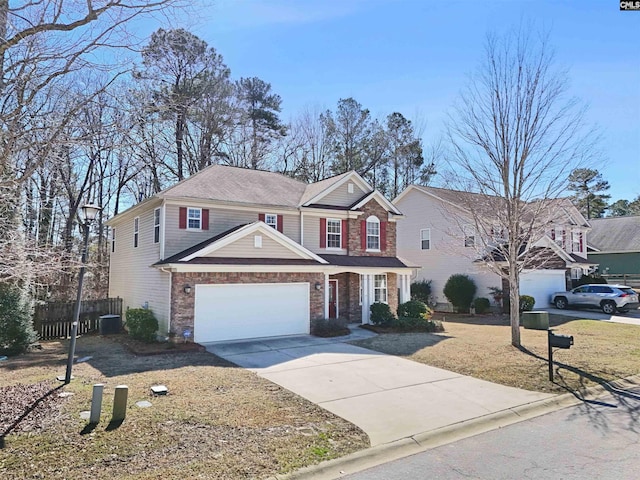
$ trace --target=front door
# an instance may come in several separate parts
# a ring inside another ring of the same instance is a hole
[[[338,312],[337,304],[338,292],[338,280],[329,280],[329,318],[337,318]]]

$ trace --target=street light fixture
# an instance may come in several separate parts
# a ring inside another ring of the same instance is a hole
[[[96,217],[102,207],[92,204],[87,204],[81,207],[84,219],[83,228],[84,240],[80,270],[79,275],[77,297],[74,312],[74,319],[71,326],[71,335],[67,365],[64,383],[69,384],[71,380],[71,376],[74,357],[79,319],[81,299],[82,298],[83,282],[85,267],[88,255],[89,231],[90,224]]]

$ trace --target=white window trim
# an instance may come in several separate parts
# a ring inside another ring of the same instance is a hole
[[[136,217],[134,218],[133,237],[133,244],[134,248],[138,248],[138,247],[140,243],[139,239],[139,235],[140,217]]]
[[[154,244],[156,244],[160,243],[161,227],[160,229],[161,221],[161,210],[159,207],[154,209],[154,227],[153,234]]]
[[[333,218],[326,218],[326,250],[342,250],[342,220]],[[339,233],[331,232],[332,235],[339,235],[339,247],[329,247],[329,222],[337,222],[338,224]]]
[[[187,207],[186,218],[186,229],[190,231],[202,231],[202,208],[198,207]],[[199,226],[198,228],[192,227],[189,226],[189,222],[190,218],[189,213],[191,211],[197,211],[199,212],[199,216],[198,220],[199,222]]]
[[[265,213],[265,223],[273,228],[277,230],[278,224],[278,215],[276,214],[269,213]],[[273,224],[269,222],[268,221],[269,217],[273,217],[275,219],[275,223]]]
[[[572,231],[571,234],[571,252],[581,252],[580,247],[580,232],[578,231]]]
[[[383,303],[388,304],[388,288],[389,290],[388,282],[388,278],[386,273],[384,274],[375,274],[373,277],[373,298],[374,302],[378,302],[378,300],[376,300],[376,292],[380,290],[384,290],[384,297],[385,297],[384,301],[383,301],[379,303]],[[377,287],[376,286],[376,278],[380,276],[384,276],[385,277],[385,281],[384,282],[385,286],[384,289]]]
[[[362,305],[363,297],[363,290],[362,279],[363,275],[361,274],[359,274],[359,303],[360,307]]]
[[[430,228],[423,228],[425,229],[420,229],[420,249],[423,250],[427,251],[431,250],[431,241]],[[425,240],[429,242],[428,247],[429,248],[423,248],[423,243]],[[428,232],[427,239],[423,238],[423,232]]]
[[[381,238],[380,224],[380,220],[376,216],[372,215],[366,219],[365,230],[366,240],[366,252],[380,252]],[[369,235],[369,223],[376,223],[378,226],[378,235]],[[378,239],[378,248],[369,248],[369,237],[376,238]]]
[[[463,226],[463,247],[468,248],[474,248],[476,245],[476,230],[475,225],[471,224],[467,224]],[[473,242],[471,245],[467,245],[467,238],[473,238]]]
[[[112,239],[111,252],[113,253],[115,252],[116,244],[116,228],[114,227],[112,227]]]

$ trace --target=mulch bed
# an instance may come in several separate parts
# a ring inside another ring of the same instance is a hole
[[[55,385],[48,381],[43,381],[38,383],[27,385],[22,384],[0,387],[0,439],[12,432],[25,432],[41,430],[57,421],[64,398],[58,396],[62,391],[60,385]]]
[[[139,341],[127,335],[113,335],[108,338],[121,344],[132,354],[144,356],[177,353],[203,352],[207,349],[200,344],[191,342],[183,343],[161,342],[147,343]]]

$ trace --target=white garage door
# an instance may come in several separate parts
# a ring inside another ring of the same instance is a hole
[[[565,272],[562,270],[537,270],[535,271],[526,271],[521,274],[520,279],[520,294],[535,297],[535,302],[534,309],[550,307],[550,297],[554,292],[566,290]]]
[[[195,285],[194,340],[199,343],[298,334],[308,334],[310,326],[309,299],[309,283],[267,284]]]

